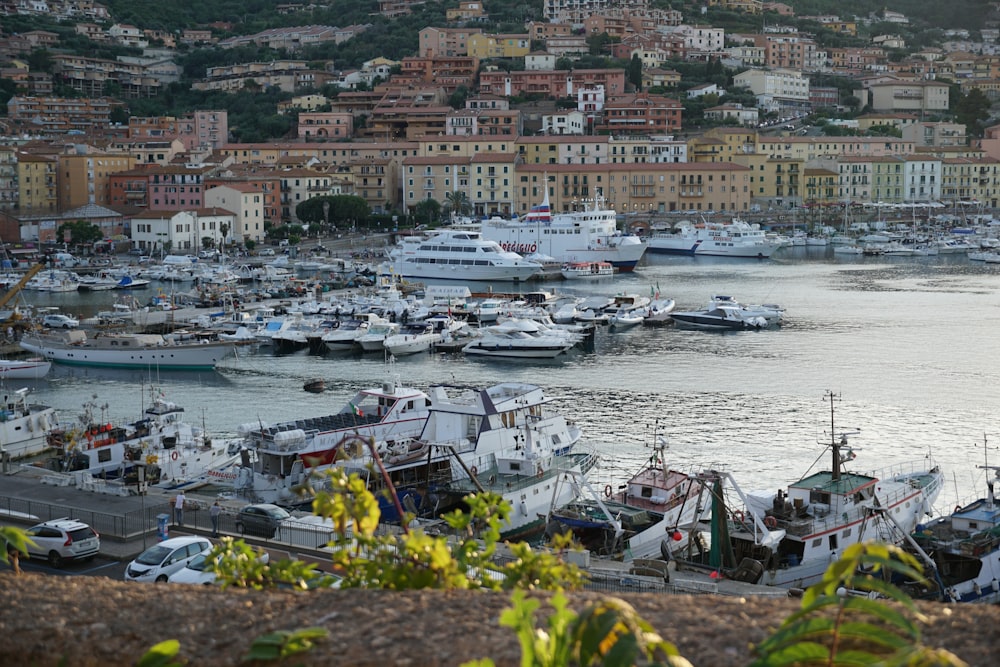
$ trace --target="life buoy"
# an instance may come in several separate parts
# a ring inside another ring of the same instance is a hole
[[[477,466],[473,466],[470,468],[470,472],[472,476],[477,476],[478,472]]]
[[[743,523],[745,519],[744,513],[740,510],[736,510],[733,514],[734,520],[738,523]]]
[[[605,497],[610,498],[612,495],[613,491],[612,487],[609,483],[608,485],[606,485],[604,489],[604,493]]]
[[[171,460],[175,461],[179,459],[179,455],[177,451],[173,451],[172,453],[171,451]]]
[[[773,516],[767,516],[764,520],[765,526],[770,529],[773,529],[777,527],[777,519]]]

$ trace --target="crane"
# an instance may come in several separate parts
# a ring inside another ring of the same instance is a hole
[[[45,262],[40,262],[31,266],[25,273],[20,280],[9,289],[6,294],[0,296],[0,309],[4,308],[20,291],[31,279],[46,267]],[[11,313],[1,324],[6,324],[16,318],[15,314]]]

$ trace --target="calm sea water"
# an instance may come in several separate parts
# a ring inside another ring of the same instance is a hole
[[[984,492],[984,473],[974,466],[1000,462],[1000,427],[995,414],[1000,401],[1000,295],[1000,267],[969,262],[963,255],[916,258],[842,258],[820,248],[785,249],[766,262],[649,255],[635,273],[592,284],[550,283],[539,287],[582,294],[650,293],[651,288],[677,300],[679,309],[702,307],[712,294],[730,294],[746,302],[779,303],[787,309],[784,326],[766,331],[715,333],[645,326],[618,333],[599,330],[593,352],[579,352],[554,363],[466,360],[461,354],[409,357],[396,361],[393,371],[405,384],[420,388],[441,382],[485,385],[512,379],[542,385],[604,456],[594,484],[619,483],[645,461],[656,432],[667,438],[671,463],[685,468],[719,466],[730,469],[745,489],[776,488],[801,477],[814,463],[828,467],[823,445],[830,441],[829,391],[836,392],[836,431],[861,429],[851,440],[859,472],[930,456],[943,466],[949,481],[936,506],[942,511]],[[213,373],[165,373],[58,367],[34,386],[36,401],[54,406],[71,420],[90,399],[104,406],[108,419],[135,418],[149,402],[147,386],[151,381],[187,410],[188,418],[219,435],[233,434],[239,424],[327,414],[338,410],[360,388],[381,383],[391,373],[381,356],[276,356],[263,352],[229,359]],[[114,298],[107,292],[76,295],[28,295],[37,306],[59,305],[76,312],[93,312]],[[316,395],[301,390],[305,378],[325,377],[329,391]]]

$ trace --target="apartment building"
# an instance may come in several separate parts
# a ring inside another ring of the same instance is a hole
[[[213,173],[214,167],[198,165],[184,166],[171,165],[163,166],[157,165],[134,169],[109,175],[112,206],[131,206],[142,207],[157,211],[196,209],[204,207],[204,179]]]
[[[55,213],[58,209],[57,181],[58,177],[58,163],[55,157],[28,153],[17,153],[17,160],[18,208],[22,214]]]
[[[38,131],[50,134],[59,134],[74,130],[85,132],[106,129],[110,124],[110,114],[112,106],[119,104],[108,99],[86,98],[29,97],[14,96],[7,102],[7,114],[9,119],[29,123]]]
[[[947,84],[934,81],[890,79],[884,79],[867,83],[872,110],[883,112],[908,112],[918,114],[943,112],[949,108],[949,88]]]
[[[786,69],[772,70],[750,69],[737,75],[733,79],[734,86],[749,88],[756,96],[767,96],[782,104],[793,106],[807,106],[809,99],[809,79],[800,71]]]
[[[206,189],[204,195],[204,208],[209,209],[217,208],[229,211],[236,215],[234,223],[230,230],[230,238],[239,243],[244,243],[248,240],[259,242],[265,239],[265,230],[263,208],[263,195],[253,184],[236,182]]]
[[[423,200],[434,200],[440,203],[446,202],[449,194],[453,192],[463,192],[471,203],[470,185],[472,181],[471,158],[463,155],[431,156],[420,155],[404,159],[402,163],[402,181],[404,193],[404,205],[407,210],[411,210]]]
[[[477,59],[500,58],[522,58],[530,52],[531,41],[528,34],[494,34],[474,33],[469,36],[467,43],[468,55]]]
[[[595,129],[599,132],[606,132],[616,135],[658,135],[669,134],[681,129],[682,104],[677,100],[660,95],[652,95],[648,93],[638,93],[630,95],[612,96],[605,102],[603,114]]]
[[[108,153],[90,150],[81,147],[69,147],[66,152],[57,155],[57,196],[58,208],[63,211],[89,204],[97,204],[103,206],[111,205],[111,194],[110,179],[111,175],[133,169],[137,159],[131,155]]]
[[[965,146],[969,143],[966,133],[967,129],[964,124],[949,122],[920,122],[906,125],[902,130],[902,135],[905,140],[912,141],[917,147],[936,147]]]
[[[320,141],[341,140],[351,138],[354,132],[354,121],[353,114],[341,112],[301,112],[298,117],[297,130],[298,138],[305,141]]]
[[[472,35],[482,34],[481,29],[471,28],[451,28],[427,27],[419,31],[418,38],[418,57],[427,58],[451,58],[469,55],[469,40]]]
[[[18,172],[17,147],[0,144],[0,210],[16,209],[19,197],[18,184]]]
[[[543,17],[548,21],[554,23],[562,23],[581,24],[589,17],[595,14],[602,14],[612,10],[623,10],[633,12],[645,11],[649,9],[649,0],[543,0]]]
[[[574,97],[576,88],[603,86],[607,95],[616,95],[625,92],[625,69],[581,69],[575,70],[530,71],[511,71],[481,72],[480,77],[480,93],[508,97],[527,94],[536,94],[554,98]]]

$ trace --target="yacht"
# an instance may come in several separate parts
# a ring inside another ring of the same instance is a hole
[[[767,238],[764,231],[757,225],[735,218],[731,222],[722,224],[705,222],[695,225],[685,225],[676,233],[653,235],[649,241],[649,251],[655,253],[663,253],[750,258],[767,258],[781,246],[780,242]]]
[[[559,329],[547,329],[532,320],[524,319],[508,319],[502,323],[484,328],[481,336],[463,347],[465,355],[476,356],[514,358],[553,358],[565,353],[582,341],[582,336],[576,333]]]
[[[617,227],[617,213],[612,209],[605,208],[603,196],[586,203],[583,210],[560,213],[551,212],[546,188],[545,200],[529,212],[524,218],[508,220],[496,217],[484,220],[480,228],[484,238],[498,242],[503,249],[530,255],[547,256],[559,263],[609,263],[619,272],[632,272],[646,250],[646,243],[637,236],[620,232]]]
[[[394,273],[405,278],[477,281],[522,281],[530,278],[542,270],[542,264],[524,259],[521,255],[504,249],[496,242],[484,239],[480,232],[465,230],[439,230],[427,238],[416,236],[404,237],[396,248],[389,253]]]

